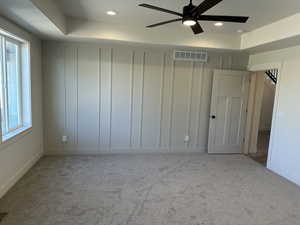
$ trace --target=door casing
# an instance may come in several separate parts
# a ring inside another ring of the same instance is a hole
[[[276,130],[278,110],[279,100],[278,102],[281,83],[281,72],[283,64],[282,62],[269,62],[271,63],[258,64],[252,65],[248,67],[249,72],[254,72],[265,71],[271,69],[278,69],[279,73],[276,86],[274,104],[272,119],[271,131],[270,138],[268,153],[267,168],[271,168],[272,159],[272,155],[274,150],[274,144],[275,140],[274,139]],[[250,136],[249,134],[245,136],[245,143],[250,141]],[[244,150],[244,154],[249,154],[249,149],[245,148]],[[247,119],[252,116],[250,113],[247,114]],[[249,124],[247,125],[246,126],[246,130],[252,128],[249,128]]]

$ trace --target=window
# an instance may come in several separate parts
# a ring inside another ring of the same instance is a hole
[[[5,141],[31,127],[31,110],[30,91],[29,66],[29,52],[27,43],[15,38],[8,36],[4,34],[0,34],[0,96],[1,118],[1,127],[2,141]]]

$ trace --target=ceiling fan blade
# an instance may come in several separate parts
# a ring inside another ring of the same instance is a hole
[[[151,9],[156,10],[167,13],[179,16],[181,16],[182,18],[183,14],[176,12],[166,9],[151,5],[147,4],[139,4],[139,6]]]
[[[216,21],[229,22],[242,23],[246,23],[249,18],[249,17],[230,16],[211,15],[201,15],[197,17],[198,20],[205,21]]]
[[[224,0],[204,0],[201,4],[192,10],[192,14],[195,15],[200,15],[202,14],[222,1]]]
[[[175,19],[162,22],[154,24],[147,26],[147,28],[157,27],[158,26],[170,23],[175,22],[182,21],[182,19],[180,18],[176,19]]]
[[[192,31],[193,29],[194,34],[199,34],[204,32],[202,28],[198,22],[193,26],[191,26]]]

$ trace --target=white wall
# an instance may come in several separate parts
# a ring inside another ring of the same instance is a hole
[[[229,52],[209,52],[209,64],[186,62],[173,62],[172,57],[172,50],[156,47],[131,47],[119,45],[110,46],[101,44],[44,42],[43,48],[44,60],[45,112],[45,143],[47,154],[73,153],[81,153],[155,152],[202,152],[206,150],[207,144],[208,127],[213,68],[236,69],[244,69],[248,61],[248,55]],[[68,143],[64,144],[60,141],[63,134],[69,137]],[[191,137],[189,144],[184,144],[184,138],[187,134]]]
[[[5,30],[29,41],[31,46],[31,63],[32,91],[32,102],[33,124],[33,128],[29,131],[6,143],[0,144],[0,198],[4,195],[9,188],[39,159],[43,152],[43,140],[42,117],[42,96],[41,67],[41,44],[39,40],[22,29],[0,17],[0,28]]]
[[[275,93],[275,88],[276,86],[271,83],[273,82],[269,79],[266,79],[268,77],[264,74],[265,80],[264,78],[264,86],[262,104],[260,118],[259,130],[262,131],[270,131],[271,129],[272,119],[274,103]]]
[[[273,65],[279,65],[281,68],[279,80],[276,90],[275,110],[277,109],[273,119],[271,141],[271,151],[269,155],[269,160],[268,167],[275,172],[300,185],[300,147],[299,149],[300,143],[299,135],[300,129],[300,121],[299,117],[300,113],[300,108],[299,104],[300,92],[299,86],[300,82],[300,46],[285,49],[253,55],[250,57],[249,64],[250,68],[267,66],[268,64]]]

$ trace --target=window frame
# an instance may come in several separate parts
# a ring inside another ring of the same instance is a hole
[[[7,75],[6,71],[7,64],[5,59],[6,43],[7,41],[17,45],[18,86],[18,127],[9,130],[8,113],[8,99],[7,95],[8,89],[8,85],[6,81],[1,87],[5,85],[6,88],[1,88],[1,92],[5,91],[6,113],[5,117],[7,129],[7,133],[3,134],[2,129],[2,111],[0,114],[1,123],[0,124],[0,143],[2,144],[14,139],[16,137],[28,130],[30,131],[32,127],[32,123],[31,86],[31,75],[30,71],[31,67],[30,54],[30,43],[24,40],[1,29],[0,30],[0,39],[1,43],[2,59],[0,56],[0,68],[2,73],[6,75],[2,76],[7,80]]]
[[[3,58],[2,63],[2,72],[4,75],[4,81],[3,81],[1,86],[3,86],[2,90],[1,91],[3,96],[5,96],[3,100],[4,100],[4,105],[6,106],[2,109],[5,109],[4,113],[0,116],[5,115],[5,123],[4,123],[6,126],[5,130],[7,130],[7,133],[3,134],[4,136],[17,130],[23,127],[23,120],[22,89],[22,51],[21,53],[22,47],[22,43],[16,40],[6,36],[2,35],[1,41],[2,47],[2,54]],[[18,91],[18,126],[15,128],[10,128],[8,107],[8,84],[7,80],[8,80],[6,56],[6,46],[7,42],[14,43],[17,47],[17,58],[16,65],[17,63],[18,88],[17,93]]]

